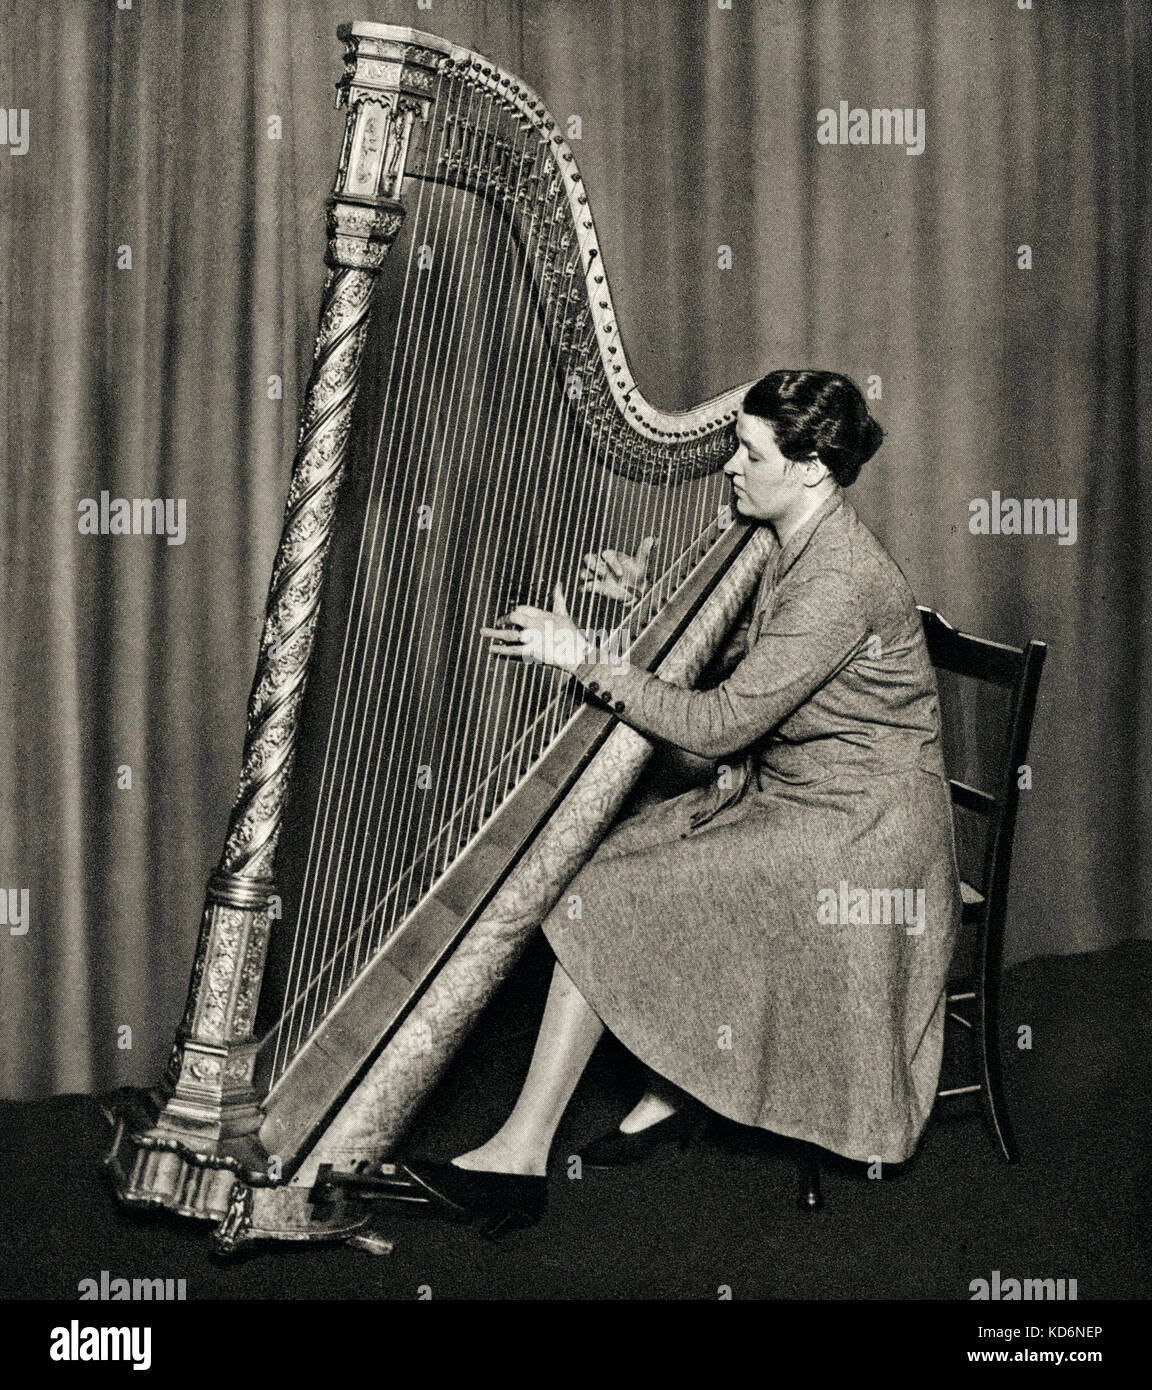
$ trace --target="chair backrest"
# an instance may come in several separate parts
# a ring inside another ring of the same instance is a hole
[[[990,790],[950,778],[952,805],[987,821],[979,882],[973,885],[984,897],[980,916],[982,956],[998,963],[1001,956],[1013,843],[1019,800],[1019,770],[1026,762],[1040,678],[1047,649],[1046,642],[1031,640],[1022,649],[957,631],[934,610],[919,607],[930,657],[935,668],[1003,688],[1008,696],[1007,732],[996,767],[996,785]]]

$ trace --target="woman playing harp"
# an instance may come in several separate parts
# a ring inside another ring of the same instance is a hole
[[[584,1162],[606,1166],[637,1160],[663,1140],[684,1137],[691,1115],[710,1112],[822,1146],[855,1160],[901,1162],[912,1153],[933,1105],[942,1047],[945,981],[960,910],[949,793],[941,747],[936,688],[915,600],[900,570],[844,495],[883,437],[857,388],[846,377],[823,371],[774,371],[750,388],[738,417],[738,450],[726,465],[740,515],[771,528],[775,538],[757,593],[710,689],[682,690],[643,670],[612,670],[590,659],[558,593],[555,613],[521,605],[485,633],[496,655],[522,658],[541,653],[642,734],[720,766],[708,784],[645,805],[615,827],[569,886],[582,907],[577,921],[560,905],[543,925],[557,962],[531,1066],[510,1117],[487,1142],[445,1164],[412,1159],[403,1174],[446,1213],[487,1213],[525,1224],[544,1210],[548,1158],[557,1124],[605,1027],[646,1065],[653,1083],[616,1130],[583,1148]],[[621,598],[640,585],[644,566],[609,554],[587,571],[597,591]]]

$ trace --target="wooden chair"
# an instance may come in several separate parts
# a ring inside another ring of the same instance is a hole
[[[1019,798],[1019,770],[1026,762],[1036,700],[1047,646],[1035,639],[1020,649],[957,631],[933,610],[920,608],[930,658],[937,671],[999,687],[1007,693],[1006,733],[995,752],[992,791],[950,778],[954,817],[971,816],[983,823],[982,850],[966,860],[958,827],[957,841],[962,879],[962,946],[965,932],[972,938],[968,971],[948,981],[946,1027],[953,1023],[970,1033],[976,1073],[969,1083],[939,1089],[938,1101],[979,1094],[984,1117],[1005,1163],[1017,1162],[1018,1154],[1003,1092],[999,1044],[999,1007],[1003,943],[1012,853]],[[799,1207],[813,1212],[821,1208],[820,1150],[811,1144],[799,1145]],[[944,716],[946,743],[950,725]]]

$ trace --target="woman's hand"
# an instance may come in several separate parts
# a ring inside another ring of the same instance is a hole
[[[518,605],[500,620],[501,627],[480,628],[481,636],[494,639],[489,649],[493,655],[519,658],[524,661],[543,664],[572,673],[590,656],[591,645],[570,618],[562,587],[557,583],[553,596],[555,609],[551,612],[528,605]]]
[[[644,537],[636,557],[611,549],[599,553],[589,552],[584,558],[584,567],[581,572],[582,592],[590,592],[619,600],[632,601],[647,589],[647,571],[651,552],[656,543],[656,536]]]

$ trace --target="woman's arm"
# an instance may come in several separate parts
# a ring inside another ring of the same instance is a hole
[[[756,642],[727,678],[711,690],[684,690],[638,668],[615,674],[610,666],[589,661],[574,668],[574,673],[587,689],[632,727],[703,757],[716,758],[740,751],[770,732],[843,666],[866,641],[870,629],[857,585],[850,572],[831,569],[790,585],[773,617],[766,622]]]
[[[704,683],[711,687],[731,674],[747,653],[747,637],[752,618],[755,602],[754,596],[745,606],[741,620],[732,629],[725,647],[710,660],[704,674]]]

